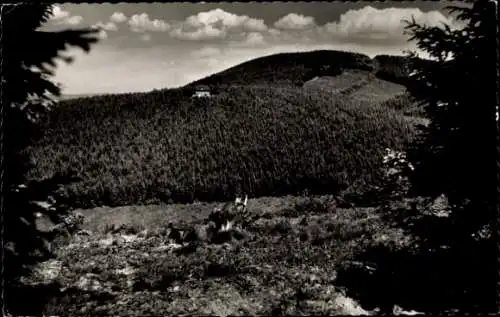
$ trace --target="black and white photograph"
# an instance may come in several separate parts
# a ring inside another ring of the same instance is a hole
[[[169,2],[16,2],[1,4],[0,35],[1,100],[0,135],[1,162],[2,312],[4,316],[213,316],[453,315],[500,314],[500,247],[498,239],[500,184],[498,101],[499,84],[497,0],[432,1],[365,1]]]

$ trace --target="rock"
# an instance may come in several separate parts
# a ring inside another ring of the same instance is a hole
[[[52,204],[48,202],[44,201],[34,201],[32,202],[41,208],[45,210],[52,210],[53,208],[52,209]]]
[[[79,230],[76,234],[82,236],[89,236],[93,234],[88,230],[82,229],[83,230]]]
[[[115,273],[118,274],[127,275],[125,276],[133,275],[136,271],[136,270],[129,266],[126,267],[122,269],[119,269],[115,270]]]
[[[365,310],[357,303],[352,299],[341,294],[338,294],[334,300],[334,303],[337,308],[341,313],[343,315],[372,315],[372,313],[366,310]]]
[[[394,315],[405,315],[410,316],[421,315],[424,313],[420,313],[414,310],[408,311],[406,311],[397,305],[394,305],[393,312]]]
[[[62,266],[62,262],[57,260],[49,260],[38,264],[33,270],[31,276],[26,279],[28,284],[49,284],[53,282],[59,276]]]
[[[166,251],[172,248],[170,245],[162,245],[157,247],[151,250],[154,252],[159,252]]]
[[[108,236],[107,238],[99,240],[98,243],[99,246],[109,246],[113,244],[115,239],[111,236]]]
[[[429,207],[429,212],[433,215],[439,217],[448,217],[450,214],[450,208],[448,200],[446,196],[445,195],[441,195],[434,200]]]
[[[141,231],[137,234],[138,237],[143,238],[147,238],[149,233],[148,229],[145,229]]]
[[[134,241],[138,239],[137,235],[129,235],[123,234],[125,235],[121,235],[121,239],[122,237],[125,243],[129,243]]]
[[[96,279],[96,275],[94,274],[89,273],[84,276],[80,278],[76,285],[76,287],[82,289],[80,290],[89,291],[98,291],[102,289],[102,286],[100,282]]]
[[[174,243],[168,243],[170,244],[162,245],[151,250],[154,252],[167,252],[171,250],[176,250],[181,248],[185,245],[182,244]]]

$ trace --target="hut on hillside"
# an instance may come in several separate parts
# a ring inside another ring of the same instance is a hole
[[[206,85],[199,85],[195,87],[194,95],[193,93],[192,97],[195,98],[211,97],[212,95],[212,93],[210,87]]]

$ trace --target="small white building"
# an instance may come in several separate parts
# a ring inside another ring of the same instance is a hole
[[[200,85],[195,88],[195,91],[192,97],[200,98],[203,97],[211,97],[211,91],[209,87],[204,85],[202,86]]]

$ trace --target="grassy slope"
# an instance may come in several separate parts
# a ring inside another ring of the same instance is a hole
[[[365,71],[355,70],[345,70],[342,74],[334,76],[318,76],[312,79],[307,81],[303,84],[303,88],[312,90],[315,89],[325,90],[333,93],[337,93],[343,90],[362,83],[366,82],[369,72]]]

